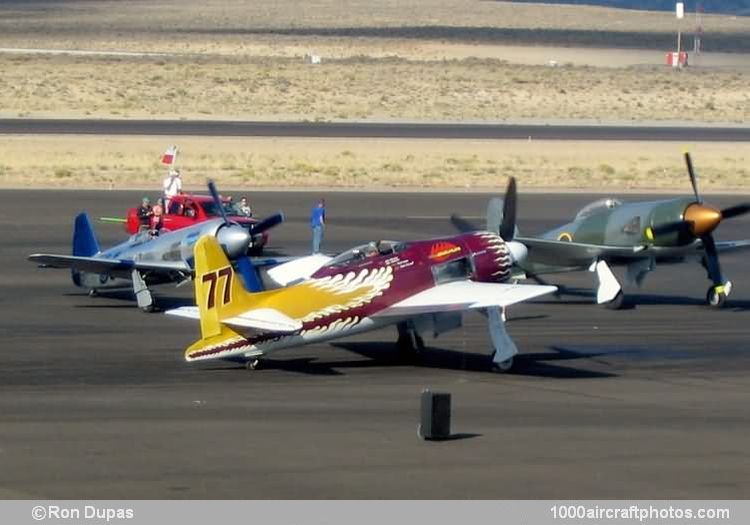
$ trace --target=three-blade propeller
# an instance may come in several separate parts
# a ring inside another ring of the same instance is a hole
[[[715,242],[712,233],[724,219],[730,219],[746,214],[750,212],[750,203],[745,203],[733,206],[720,210],[704,204],[698,187],[697,180],[690,153],[685,151],[685,160],[696,202],[689,205],[684,211],[682,220],[651,227],[647,233],[651,238],[676,233],[687,239],[696,238],[701,240],[705,251],[705,258],[704,262],[710,278],[716,285],[723,285],[723,280]]]

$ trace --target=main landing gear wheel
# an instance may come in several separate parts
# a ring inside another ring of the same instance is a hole
[[[90,291],[89,289],[88,296],[91,297],[97,297],[98,295],[98,291],[95,289],[91,289]]]
[[[727,299],[727,295],[725,291],[723,286],[712,286],[707,290],[706,301],[708,306],[719,309],[724,307]]]
[[[514,364],[514,359],[515,358],[511,357],[505,360],[498,363],[493,361],[492,367],[492,371],[498,373],[508,373],[512,371]]]
[[[155,303],[152,303],[151,305],[145,306],[141,308],[142,311],[148,313],[153,313],[158,311],[158,308]]]
[[[249,370],[256,370],[261,366],[261,362],[260,359],[252,359],[246,362],[246,369]]]
[[[615,297],[615,298],[610,301],[602,304],[604,307],[611,310],[617,310],[621,309],[624,305],[625,301],[625,297],[621,289]]]
[[[422,352],[425,348],[424,340],[416,331],[408,329],[410,330],[400,330],[399,336],[397,340],[397,346],[400,360],[409,363],[413,363],[417,361],[420,352]]]

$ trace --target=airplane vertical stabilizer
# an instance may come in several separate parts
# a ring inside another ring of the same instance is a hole
[[[211,236],[203,236],[196,244],[194,248],[195,266],[195,297],[200,313],[201,331],[204,338],[215,336],[221,332],[221,325],[220,320],[226,312],[237,312],[243,307],[250,307],[252,302],[250,299],[252,295],[243,288],[242,283],[220,245]]]
[[[81,213],[75,217],[73,241],[73,256],[89,257],[101,252],[99,244],[94,233],[93,227],[87,214]]]

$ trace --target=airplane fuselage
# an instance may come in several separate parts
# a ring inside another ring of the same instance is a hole
[[[377,316],[395,304],[437,285],[453,281],[470,280],[481,282],[503,282],[511,275],[512,258],[508,246],[498,235],[487,232],[474,232],[453,237],[403,243],[390,243],[378,246],[373,243],[343,253],[315,272],[307,281],[311,286],[331,292],[342,299],[338,304],[322,306],[307,313],[302,321],[302,329],[292,334],[246,332],[241,334],[248,340],[242,347],[242,353],[231,358],[251,358],[289,347],[320,342],[375,329],[401,322],[403,317]],[[196,358],[210,358],[213,350],[209,350]],[[301,294],[298,300],[303,303],[306,298]]]
[[[602,200],[602,206],[592,209],[590,213],[582,213],[573,221],[544,233],[541,237],[546,239],[568,241],[589,244],[625,247],[640,246],[674,247],[688,244],[695,239],[686,239],[677,233],[651,238],[646,230],[662,224],[671,223],[682,220],[687,207],[696,201],[693,197],[629,203],[622,203],[609,207]]]
[[[224,226],[223,219],[214,219],[172,232],[166,232],[154,237],[145,231],[132,235],[127,240],[101,252],[98,257],[154,263],[165,262],[183,262],[188,272],[193,266],[193,247],[199,238],[204,235],[217,236]],[[72,278],[75,285],[94,290],[125,288],[132,288],[132,281],[129,274],[130,270],[123,267],[122,271],[115,270],[107,273],[96,273],[72,270]],[[152,273],[144,272],[145,281],[150,285],[175,281],[178,277],[160,273]]]

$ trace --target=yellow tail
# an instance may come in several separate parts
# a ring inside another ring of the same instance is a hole
[[[251,294],[246,292],[223,250],[214,237],[204,236],[198,240],[194,248],[195,268],[196,273],[194,282],[195,290],[195,298],[200,314],[201,339],[189,347],[185,353],[186,360],[192,360],[214,357],[218,353],[245,346],[247,342],[245,338],[220,321],[248,308],[252,305]]]
[[[389,267],[309,280],[282,289],[254,292],[248,292],[215,237],[203,236],[194,246],[195,272],[195,298],[199,311],[202,338],[185,351],[187,360],[218,357],[220,353],[249,346],[248,340],[221,322],[253,312],[267,322],[282,322],[287,328],[295,322],[301,327],[303,322],[310,322],[343,313],[368,303],[381,294],[389,287],[393,276]]]
[[[221,331],[221,319],[235,315],[250,307],[252,303],[251,296],[243,287],[239,278],[223,250],[214,237],[210,236],[204,236],[197,241],[194,248],[195,268],[195,297],[200,314],[201,333],[204,339],[218,335]]]

